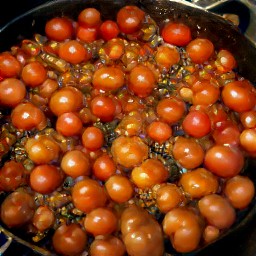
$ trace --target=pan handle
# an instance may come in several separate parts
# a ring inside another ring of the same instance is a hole
[[[256,0],[232,0],[234,1],[226,0],[190,0],[189,2],[198,7],[204,8],[204,9],[215,12],[216,9],[219,9],[226,4],[231,4],[235,2],[242,4],[245,8],[248,8],[250,16],[249,19],[248,25],[244,33],[247,38],[256,46]]]

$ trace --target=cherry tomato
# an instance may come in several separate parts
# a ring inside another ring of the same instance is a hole
[[[167,22],[161,32],[161,36],[162,36],[164,41],[171,44],[178,46],[185,46],[192,40],[190,28],[186,25],[182,23]]]
[[[70,150],[72,151],[68,151],[63,157],[61,161],[61,167],[64,172],[68,175],[74,178],[76,178],[80,176],[88,176],[90,173],[90,163],[88,157],[82,151],[76,150]]]
[[[193,40],[186,46],[186,50],[188,55],[194,63],[199,64],[201,64],[208,60],[212,55],[214,52],[214,46],[210,40],[201,38],[197,38]]]
[[[112,144],[111,148],[111,152],[113,156],[114,161],[119,164],[123,165],[125,167],[130,168],[138,165],[142,163],[142,161],[146,159],[148,156],[148,152],[149,148],[148,147],[139,137],[135,136],[131,137],[119,136],[120,137],[116,138]]]
[[[111,40],[112,39],[117,37],[120,32],[119,28],[116,22],[111,20],[107,20],[103,22],[100,27],[100,33],[103,39],[107,41]]]
[[[2,52],[0,55],[0,76],[6,78],[16,77],[20,74],[21,70],[21,66],[18,60],[8,52]]]
[[[158,256],[163,255],[164,251],[163,240],[163,235],[162,230],[158,222],[145,210],[135,205],[131,205],[124,210],[121,216],[121,230],[124,244],[125,244],[128,255],[132,255],[141,256],[145,255]]]
[[[183,200],[183,196],[181,191],[179,187],[174,184],[164,184],[157,190],[156,199],[157,206],[161,212],[166,213],[173,209],[177,207],[181,204]]]
[[[201,235],[201,229],[199,224],[198,217],[191,211],[185,208],[175,208],[168,212],[165,216],[163,222],[163,230],[166,235],[169,236],[173,246],[177,251],[183,253],[190,252],[194,250],[198,247],[200,241]]]
[[[93,98],[90,105],[91,107],[92,112],[96,117],[100,118],[101,121],[105,122],[109,122],[113,120],[115,115],[116,107],[114,102],[111,97],[106,96],[102,96],[100,95]]]
[[[164,121],[169,124],[172,124],[178,122],[183,116],[185,112],[185,106],[184,102],[177,98],[173,97],[171,98],[165,98],[159,101],[156,109],[158,116]]]
[[[29,157],[34,163],[39,164],[47,164],[54,160],[57,160],[59,156],[60,152],[60,148],[58,144],[50,137],[46,136],[41,136],[37,139],[33,138],[29,138],[25,144],[25,148],[27,152]]]
[[[117,23],[119,27],[120,31],[126,34],[131,34],[137,31],[141,28],[142,21],[144,20],[145,15],[144,11],[143,11],[136,6],[125,6],[119,10],[117,14]]]
[[[128,86],[129,90],[133,92],[136,95],[142,98],[149,96],[155,87],[156,85],[156,80],[154,74],[148,67],[141,65],[136,65],[131,71],[129,77]]]
[[[213,131],[212,135],[214,139],[216,144],[220,144],[224,145],[224,144],[233,146],[238,145],[239,145],[240,141],[239,142],[240,135],[240,131],[237,125],[229,121],[225,121],[223,122],[219,122],[217,123],[215,128]]]
[[[124,84],[124,78],[125,76],[122,70],[118,68],[112,67],[101,67],[94,73],[92,82],[94,87],[94,88],[99,89],[104,91],[108,91],[115,90],[123,86]]]
[[[107,154],[103,154],[103,155],[98,157],[94,163],[93,166],[93,173],[96,178],[102,181],[105,181],[116,172],[116,167],[115,163],[111,157]]]
[[[37,229],[38,230],[42,232],[52,227],[54,223],[55,219],[55,216],[53,211],[47,206],[39,206],[36,210],[34,215],[33,218],[33,224]]]
[[[72,64],[78,64],[82,62],[85,62],[90,59],[90,55],[87,51],[82,44],[77,41],[73,40],[69,40],[71,41],[67,41],[61,44],[59,48],[59,57],[66,61],[71,63]]]
[[[113,60],[117,60],[121,58],[125,51],[125,48],[124,43],[121,39],[117,38],[113,38],[103,45],[103,48],[104,52],[107,56],[109,58]]]
[[[26,95],[26,89],[24,83],[20,80],[13,78],[7,78],[0,82],[0,105],[3,106],[10,107],[14,107],[20,103],[22,102]]]
[[[125,247],[123,243],[119,238],[109,235],[107,236],[98,236],[92,243],[90,247],[90,255],[93,256],[108,256],[112,255],[119,256],[124,256],[126,249],[125,251]]]
[[[240,118],[241,123],[243,124],[244,128],[255,128],[256,126],[256,111],[252,110],[250,111],[241,113]]]
[[[228,72],[235,68],[236,66],[236,61],[233,55],[227,50],[223,49],[218,52],[216,62],[215,62],[219,71],[224,72]]]
[[[208,115],[202,111],[198,110],[191,110],[184,119],[182,125],[183,128],[186,133],[191,136],[196,138],[200,138],[205,136],[210,133],[211,129],[211,123],[210,119]]]
[[[229,83],[224,86],[222,93],[222,97],[224,104],[230,108],[231,109],[237,112],[241,112],[250,111],[255,106],[256,100],[254,89],[252,85],[245,81],[235,81]]]
[[[80,12],[78,18],[78,20],[79,24],[85,27],[93,27],[98,26],[101,22],[101,15],[99,11],[97,9],[93,8],[86,8]]]
[[[204,164],[208,170],[209,170],[218,176],[225,178],[232,177],[236,175],[240,172],[244,165],[244,158],[242,152],[238,149],[227,146],[221,145],[216,145],[207,150],[207,151],[205,155]]]
[[[64,113],[59,116],[58,117],[56,123],[56,130],[61,134],[65,136],[71,136],[78,135],[81,133],[83,125],[81,119],[80,119],[78,114],[74,112],[66,112],[68,113]]]
[[[91,43],[95,41],[97,39],[98,35],[98,29],[94,27],[88,27],[78,26],[76,33],[77,38],[82,41],[86,43]],[[89,59],[89,57],[86,58]]]
[[[159,46],[157,49],[155,57],[156,62],[158,66],[163,68],[170,69],[173,65],[178,63],[180,59],[180,55],[177,49],[177,48],[166,46]]]
[[[142,188],[149,188],[157,184],[160,184],[166,181],[169,175],[167,170],[163,164],[159,160],[155,159],[147,159],[139,166],[134,168],[131,173],[131,178],[137,187]]]
[[[23,165],[20,163],[13,160],[11,160],[6,162],[5,162],[3,166],[0,171],[0,184],[1,188],[5,191],[12,191],[19,187],[24,181],[24,174],[25,170]]]
[[[38,86],[44,82],[46,80],[47,76],[47,72],[44,66],[39,62],[35,61],[35,62],[28,63],[22,70],[21,76],[23,80],[26,85],[33,88]]]
[[[94,151],[99,149],[103,146],[104,142],[104,137],[103,133],[99,128],[95,127],[87,127],[84,131],[82,135],[82,140],[83,146],[89,150],[90,150]]]
[[[180,183],[183,188],[184,191],[192,198],[200,198],[209,194],[216,193],[219,187],[219,185],[217,177],[215,176],[210,172],[204,168],[198,168],[194,170],[186,173],[183,173],[180,179]]]
[[[62,176],[60,170],[56,167],[52,165],[37,165],[32,171],[30,175],[30,185],[33,190],[42,194],[48,194],[52,192],[61,185],[62,181]]]
[[[132,184],[128,178],[124,176],[118,175],[112,175],[107,181],[105,184],[106,190],[110,198],[114,201],[118,203],[122,203],[126,202],[130,199],[132,198],[134,191]]]
[[[221,122],[227,121],[228,117],[227,113],[226,113],[223,105],[221,104],[216,103],[209,107],[207,113],[211,121],[213,129],[214,128],[215,128],[218,123]]]
[[[251,152],[256,152],[256,141],[255,143],[256,135],[256,130],[254,129],[244,129],[240,136],[240,143],[241,145],[246,151]]]
[[[228,228],[235,222],[236,216],[234,208],[231,206],[227,199],[219,195],[215,194],[210,194],[212,195],[207,195],[201,199],[200,199],[198,203],[199,209],[201,213],[207,220],[209,224],[214,226],[220,229]]]
[[[71,256],[78,255],[82,253],[85,249],[87,242],[87,235],[83,229],[77,224],[73,223],[69,224],[71,225],[63,224],[57,228],[53,235],[52,241],[54,249],[56,252],[62,255]]]
[[[224,192],[232,206],[235,208],[239,209],[243,209],[247,207],[251,202],[254,196],[255,192],[255,187],[253,182],[247,177],[238,175],[234,177],[233,177],[228,180],[227,181],[224,188]]]
[[[25,192],[21,191],[15,191],[8,195],[2,203],[1,206],[1,219],[4,224],[11,228],[14,227],[18,227],[24,225],[28,223],[32,220],[34,213],[35,209],[35,205],[34,198],[29,194]]]
[[[112,210],[107,208],[100,207],[93,210],[89,213],[86,216],[84,220],[84,226],[86,231],[94,235],[94,236],[110,234],[114,232],[117,228],[118,220],[116,215]]]
[[[218,87],[211,83],[207,81],[198,81],[192,86],[193,94],[192,103],[195,105],[206,105],[206,106],[214,104],[219,98],[220,94],[220,91]]]
[[[88,213],[95,209],[99,207],[104,207],[106,203],[107,199],[107,197],[105,192],[102,186],[96,181],[89,178],[86,179],[78,182],[74,185],[72,192],[72,197],[75,207],[82,211],[86,213]]]
[[[11,117],[12,123],[16,128],[24,130],[31,130],[35,128],[40,129],[38,130],[45,128],[46,126],[46,118],[43,112],[37,107],[31,103],[27,102],[28,103],[21,103],[14,108],[11,114]]]
[[[55,92],[58,88],[58,84],[56,80],[50,79],[46,79],[43,84],[39,85],[39,88],[38,86],[40,96],[46,98],[50,98],[54,91]]]
[[[200,144],[198,143],[193,139],[192,138],[178,137],[176,141],[175,142],[173,149],[173,155],[176,161],[183,167],[187,169],[193,169],[199,166],[203,163],[204,157],[204,151]]]
[[[45,26],[45,32],[48,38],[52,39],[50,40],[60,41],[58,42],[63,41],[67,39],[71,39],[71,38],[73,34],[73,26],[71,20],[68,19],[63,17],[55,17],[48,21]]]
[[[170,138],[172,134],[172,130],[170,126],[167,124],[163,122],[159,121],[154,121],[148,126],[147,133],[150,138],[155,141],[161,144],[166,141]]]
[[[49,104],[50,110],[57,116],[67,112],[75,112],[83,107],[83,94],[77,89],[73,87],[69,86],[68,87],[64,87],[58,90],[51,96]]]
[[[203,237],[203,238],[206,243],[210,243],[216,240],[220,235],[220,230],[214,226],[210,225],[207,225],[204,230]]]

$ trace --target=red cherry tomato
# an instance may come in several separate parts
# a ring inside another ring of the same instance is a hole
[[[111,40],[112,39],[117,37],[120,32],[119,28],[116,22],[111,20],[107,20],[103,22],[100,27],[100,33],[103,39],[107,41]]]

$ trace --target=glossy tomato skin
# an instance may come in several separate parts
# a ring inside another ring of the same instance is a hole
[[[83,145],[86,149],[94,151],[99,149],[103,146],[104,142],[104,137],[103,133],[99,128],[91,126],[92,127],[87,127],[84,131],[82,135],[82,141]]]
[[[111,40],[112,39],[117,37],[120,32],[119,28],[116,22],[111,20],[107,20],[103,22],[100,27],[100,33],[103,39],[107,41]]]
[[[118,11],[117,16],[117,23],[119,27],[120,31],[126,34],[131,34],[138,31],[141,27],[141,24],[145,16],[145,15],[144,11],[143,11],[136,6],[125,6]]]
[[[10,107],[14,107],[20,103],[22,102],[26,95],[26,88],[24,84],[21,80],[14,78],[7,78],[0,82],[0,104],[1,106]]]
[[[242,153],[239,149],[230,147],[228,146],[220,145],[216,145],[207,150],[207,151],[205,155],[204,164],[208,170],[209,170],[218,176],[221,177],[225,178],[232,177],[238,174],[242,169],[244,165],[244,157]]]
[[[48,194],[52,192],[58,187],[61,185],[62,181],[62,176],[60,170],[58,170],[56,166],[50,165],[37,165],[32,171],[30,175],[30,186],[36,191],[43,194]]]
[[[6,225],[11,228],[14,227],[18,227],[26,224],[32,220],[34,214],[35,208],[35,203],[33,197],[29,194],[25,192],[21,191],[15,191],[7,196],[1,205],[1,219],[5,225]]]
[[[60,41],[58,42],[63,41],[67,39],[71,39],[71,38],[73,34],[73,26],[71,20],[68,19],[63,17],[55,17],[48,21],[45,26],[45,32],[48,38],[52,39],[50,40]]]
[[[201,64],[208,60],[212,55],[214,51],[214,46],[210,40],[202,38],[197,38],[193,40],[186,46],[186,50],[188,54],[188,55],[194,63],[199,64]]]
[[[227,199],[219,195],[215,194],[211,194],[206,196],[199,200],[198,204],[201,214],[207,219],[208,223],[220,229],[228,228],[234,223],[236,218],[236,214],[234,209],[228,201]]]
[[[87,235],[85,231],[77,224],[73,223],[69,225],[63,224],[60,226],[58,228],[55,232],[52,239],[53,246],[56,252],[60,254],[60,255],[73,256],[81,254],[85,249],[85,248],[87,241]]]
[[[182,125],[183,128],[186,133],[191,136],[196,138],[200,138],[206,136],[211,130],[211,124],[210,119],[208,115],[202,111],[198,110],[191,110],[188,114],[184,119]]]
[[[173,65],[178,63],[180,59],[180,55],[178,50],[176,48],[167,46],[159,46],[156,53],[155,58],[156,61],[158,66],[161,68],[169,69]]]
[[[161,34],[165,42],[178,46],[186,46],[192,39],[191,32],[190,28],[186,25],[182,23],[167,22],[161,32]]]
[[[98,26],[101,22],[101,15],[99,11],[97,9],[93,8],[86,8],[80,12],[78,16],[78,23],[83,26],[86,27],[90,27],[90,28]]]
[[[14,78],[18,76],[20,74],[21,70],[21,65],[16,58],[9,53],[8,52],[4,52],[0,54],[0,76],[4,77],[5,78]]]
[[[255,105],[256,100],[256,96],[252,85],[245,81],[233,81],[235,82],[231,82],[224,86],[222,93],[222,97],[224,104],[230,108],[230,109],[235,111],[238,112],[243,112],[252,110],[252,109]]]
[[[167,123],[159,121],[155,121],[151,123],[150,123],[147,129],[147,133],[150,138],[155,141],[161,144],[166,141],[170,138],[172,134],[172,130],[170,126]]]
[[[42,205],[37,208],[33,217],[33,224],[37,229],[38,230],[42,232],[52,227],[54,223],[55,219],[55,216],[53,211],[47,206],[44,206]]]
[[[82,211],[86,213],[88,213],[94,209],[100,207],[104,207],[107,201],[107,197],[103,187],[96,181],[88,178],[81,181],[77,182],[73,188],[72,193],[72,197],[75,207]]]

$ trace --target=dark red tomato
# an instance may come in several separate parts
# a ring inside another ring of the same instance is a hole
[[[100,33],[103,39],[107,41],[111,40],[112,39],[117,37],[120,32],[119,28],[116,22],[111,20],[107,20],[103,22],[100,27]]]
[[[103,154],[103,155],[98,157],[94,163],[93,166],[93,173],[96,178],[102,181],[105,181],[116,172],[116,165],[112,158],[108,155],[107,154]]]
[[[11,228],[14,227],[18,227],[23,225],[26,224],[32,220],[34,213],[35,209],[35,205],[34,198],[29,194],[25,192],[21,191],[15,191],[7,196],[1,205],[1,220],[2,220],[4,224]]]
[[[55,217],[54,213],[48,206],[44,206],[42,205],[37,208],[33,217],[33,224],[37,229],[38,230],[42,232],[52,227],[54,223],[55,219]]]
[[[66,113],[61,114],[63,115],[58,116],[56,124],[56,130],[61,134],[65,136],[73,136],[78,135],[81,133],[83,125],[81,120],[79,117],[78,113],[73,112],[70,112]]]
[[[184,119],[182,125],[182,126],[184,130],[187,134],[196,138],[200,138],[203,137],[209,133],[210,133],[211,129],[211,123],[210,119],[208,115],[202,111],[197,110],[193,110],[188,113],[188,114]]]
[[[20,163],[13,160],[6,162],[0,171],[0,184],[1,188],[5,191],[12,191],[19,187],[22,183],[24,180],[24,170],[25,172],[24,166]]]
[[[30,175],[30,185],[33,190],[42,194],[48,194],[52,192],[61,185],[62,181],[62,175],[59,169],[56,167],[52,165],[40,165],[35,167],[32,171]]]
[[[187,45],[186,50],[188,54],[188,55],[194,63],[199,64],[201,64],[208,60],[214,52],[214,46],[211,41],[210,41],[207,39],[198,38],[193,40]]]
[[[90,104],[92,112],[96,117],[100,118],[101,121],[105,122],[109,122],[113,120],[115,115],[116,107],[114,102],[111,98],[107,96],[103,96],[99,95],[99,96],[94,97]]]
[[[22,69],[22,73],[21,76],[26,85],[33,88],[34,87],[36,87],[43,83],[46,80],[47,76],[47,72],[44,66],[40,63],[35,61],[28,64]]]
[[[90,43],[93,42],[97,39],[98,35],[98,29],[93,27],[88,27],[78,26],[76,33],[77,38],[82,41],[86,43]]]
[[[230,108],[231,109],[237,112],[241,112],[250,111],[255,105],[256,101],[255,92],[253,87],[248,81],[244,80],[245,81],[237,81],[231,82],[225,85],[222,92],[222,97],[224,104]]]
[[[63,224],[57,228],[52,238],[52,240],[53,246],[55,251],[61,255],[70,256],[80,255],[85,249],[87,242],[87,234],[78,224],[72,223],[68,225],[67,224]]]
[[[15,107],[12,112],[11,117],[12,123],[16,128],[24,130],[30,130],[36,128],[40,130],[46,127],[46,119],[44,113],[37,107],[31,103],[21,103]]]
[[[186,46],[192,39],[191,35],[191,31],[189,27],[182,23],[178,23],[168,22],[164,27],[161,33],[161,35],[163,38],[165,42],[178,46]]]
[[[126,34],[130,34],[135,32],[139,30],[141,27],[142,22],[144,19],[145,15],[144,11],[143,11],[136,6],[125,6],[118,11],[117,16],[117,23],[120,29],[120,31]]]
[[[136,95],[142,98],[149,96],[152,92],[156,85],[156,79],[154,74],[152,70],[147,67],[142,65],[136,65],[131,71],[129,76],[128,85],[129,90],[135,94]]]
[[[111,66],[107,67],[102,67],[95,72],[93,76],[93,80],[92,81],[94,88],[99,89],[104,91],[108,91],[115,90],[123,86],[125,81],[125,79],[124,81],[125,75],[121,69],[114,67]]]
[[[87,127],[84,131],[82,135],[82,141],[83,145],[86,149],[94,151],[99,149],[103,146],[104,142],[104,137],[103,133],[99,128],[91,126],[92,127]]]
[[[98,236],[92,243],[90,247],[90,255],[93,256],[110,256],[111,254],[117,256],[124,256],[125,254],[125,247],[122,241],[118,238],[111,235],[107,235],[109,236]]]
[[[6,78],[12,77],[16,77],[20,74],[21,70],[21,66],[18,60],[8,52],[4,52],[0,54],[0,76]]]
[[[88,213],[95,209],[99,207],[104,207],[107,201],[107,197],[105,192],[102,186],[95,180],[88,178],[87,179],[77,182],[74,186],[72,192],[72,199],[75,206],[77,208],[82,211],[86,213]]]
[[[59,57],[72,64],[80,64],[78,63],[84,62],[90,59],[90,55],[83,45],[77,41],[75,40],[71,40],[63,43],[62,42],[59,48]]]
[[[15,78],[7,78],[0,82],[0,105],[3,106],[9,107],[13,107],[22,102],[26,95],[26,88],[23,82],[22,81]]]
[[[211,194],[206,196],[199,200],[198,204],[200,212],[206,219],[210,225],[212,225],[220,229],[224,229],[228,228],[235,222],[236,218],[236,214],[234,209],[228,201],[227,199],[219,195],[215,194]]]
[[[163,120],[169,124],[172,124],[179,121],[183,116],[185,112],[186,108],[184,102],[177,98],[174,97],[170,98],[165,98],[159,101],[156,110],[159,117]]]
[[[204,162],[205,167],[212,172],[217,175],[224,178],[232,177],[238,174],[242,169],[244,165],[244,157],[242,153],[239,149],[221,145],[216,145],[207,150],[205,157]]]
[[[239,145],[240,141],[240,131],[237,125],[236,125],[230,121],[226,121],[222,122],[218,122],[212,134],[213,137],[217,145],[218,144],[223,144],[221,145],[227,144],[232,146]]]
[[[99,11],[97,9],[93,8],[87,8],[83,10],[79,13],[78,19],[78,23],[83,26],[86,27],[90,27],[90,28],[98,26],[101,22],[101,15]]]
[[[217,65],[218,70],[219,70],[223,72],[228,72],[235,68],[236,66],[236,61],[233,55],[227,50],[220,50],[217,55],[216,65]]]
[[[82,92],[75,88],[70,86],[68,86],[60,89],[54,93],[53,94],[50,99],[49,104],[50,110],[57,116],[58,116],[64,113],[71,112],[75,112],[83,107],[83,96]]]
[[[63,41],[67,39],[71,39],[71,38],[73,34],[73,28],[72,21],[66,18],[62,17],[57,17],[48,21],[45,26],[45,32],[48,38],[52,40],[59,41]]]

